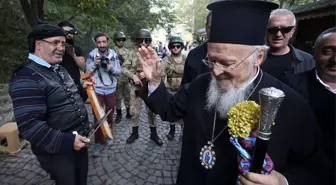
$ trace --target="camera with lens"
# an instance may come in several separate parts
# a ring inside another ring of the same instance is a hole
[[[66,35],[72,34],[73,35],[78,35],[78,30],[76,29],[72,29],[70,30],[64,31]]]
[[[100,63],[101,67],[107,69],[107,65],[109,64],[109,59],[107,57],[101,56]]]

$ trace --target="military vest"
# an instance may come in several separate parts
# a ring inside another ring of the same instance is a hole
[[[123,64],[125,60],[127,60],[129,53],[129,52],[126,48],[122,47],[124,48],[115,47],[117,48],[115,50],[118,55],[120,63],[120,66],[122,66],[122,64]],[[129,79],[125,76],[126,75],[120,74],[121,75],[116,77],[118,82],[127,82],[128,80]]]
[[[185,56],[182,55],[178,57],[169,56],[168,59],[169,63],[167,67],[167,78],[168,88],[174,91],[178,90],[180,86],[182,79],[184,71],[185,60],[186,60]]]
[[[131,61],[131,71],[140,78],[139,75],[139,74],[144,71],[143,70],[140,62],[137,55],[138,50],[136,49],[132,50],[129,56],[129,60]],[[140,86],[135,84],[133,80],[131,79],[129,79],[129,81],[132,85],[132,87],[136,90],[138,90],[142,87]],[[142,82],[142,84],[144,84],[148,81],[145,78],[141,80]]]

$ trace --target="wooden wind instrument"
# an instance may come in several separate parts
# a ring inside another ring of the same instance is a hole
[[[92,106],[94,115],[97,120],[101,119],[105,114],[105,112],[103,108],[101,106],[96,95],[94,88],[94,86],[88,86],[86,89],[90,102],[91,106]],[[104,137],[104,138],[115,139],[113,131],[112,125],[109,125],[107,121],[104,121],[100,128]],[[81,75],[81,79],[85,81],[93,82],[92,79],[93,72],[90,71]]]

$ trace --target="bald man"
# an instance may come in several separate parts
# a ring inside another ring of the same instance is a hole
[[[326,153],[333,164],[333,168],[335,169],[335,126],[336,120],[335,116],[336,108],[336,26],[321,33],[319,37],[316,40],[314,47],[314,56],[316,68],[296,76],[291,81],[291,86],[307,99],[313,110],[321,128],[323,137],[324,146]]]

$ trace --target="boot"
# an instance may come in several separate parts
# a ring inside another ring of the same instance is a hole
[[[154,141],[156,145],[157,144],[158,146],[162,146],[163,143],[157,134],[156,129],[156,127],[150,127],[151,133],[150,139]]]
[[[101,145],[99,144],[95,144],[93,148],[93,157],[99,157],[101,153]]]
[[[174,139],[175,131],[175,123],[174,125],[170,125],[170,131],[168,135],[167,136],[168,140],[171,141]]]
[[[126,141],[127,144],[132,144],[137,138],[138,140],[139,135],[138,134],[138,127],[133,127],[132,130],[132,132],[130,136]]]
[[[127,113],[126,118],[129,119],[132,117],[130,113],[130,108],[126,108]]]
[[[121,109],[117,109],[117,115],[115,121],[116,125],[117,124],[121,122],[122,114],[122,110]]]

